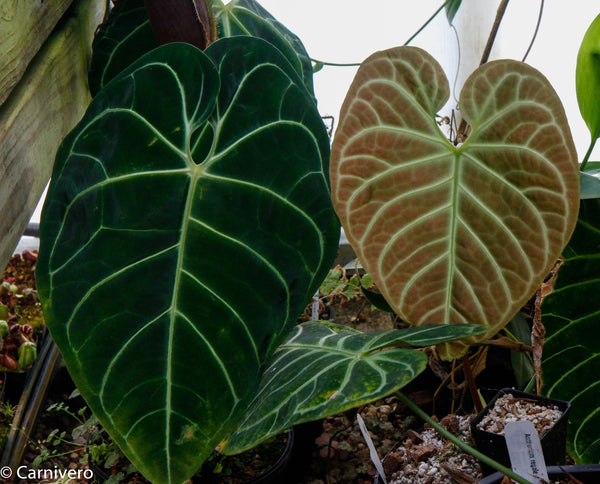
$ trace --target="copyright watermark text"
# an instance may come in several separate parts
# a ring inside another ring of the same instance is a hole
[[[0,479],[11,479],[13,476],[23,480],[31,480],[35,482],[52,479],[52,480],[69,479],[79,480],[84,479],[91,480],[94,475],[92,469],[63,469],[56,467],[49,469],[37,469],[29,468],[26,466],[19,466],[14,472],[9,466],[0,467]]]

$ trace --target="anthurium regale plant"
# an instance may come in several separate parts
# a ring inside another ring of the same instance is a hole
[[[477,334],[479,327],[429,327],[364,335],[338,326],[310,323],[295,327],[296,320],[333,263],[339,237],[339,223],[331,205],[328,177],[329,140],[297,53],[302,44],[294,42],[287,52],[258,37],[235,36],[214,41],[205,51],[181,42],[140,48],[141,57],[103,79],[83,119],[65,139],[58,152],[42,217],[37,279],[47,323],[80,392],[119,447],[151,482],[180,483],[195,473],[215,447],[230,454],[243,450],[296,423],[339,412],[397,390],[426,367],[426,355],[409,348]],[[282,42],[295,38],[265,15],[267,33]],[[250,23],[259,21],[260,7],[253,1],[231,2],[250,6]],[[126,1],[115,5],[116,14],[131,14]],[[106,27],[99,35],[114,36],[116,31]],[[116,51],[123,45],[112,36]],[[111,25],[121,25],[114,16]]]
[[[443,135],[434,118],[449,97],[449,84],[439,64],[423,50],[412,47],[400,47],[376,53],[362,63],[343,104],[340,122],[332,147],[331,174],[333,202],[347,236],[362,263],[398,316],[412,325],[471,323],[481,325],[486,332],[462,341],[438,344],[439,354],[448,361],[464,354],[469,345],[498,333],[533,294],[561,254],[576,224],[579,201],[579,174],[575,149],[561,102],[544,76],[526,64],[508,59],[483,64],[467,79],[460,96],[460,112],[471,128],[465,143],[452,143]]]

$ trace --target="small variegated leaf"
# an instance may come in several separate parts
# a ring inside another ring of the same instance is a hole
[[[227,442],[224,452],[230,454],[238,453],[273,435],[277,434],[294,425],[336,414],[388,395],[404,386],[425,368],[428,359],[423,352],[406,348],[413,345],[426,346],[479,333],[483,330],[475,325],[460,325],[453,328],[446,326],[434,326],[367,333],[362,333],[345,326],[320,322],[309,322],[298,326],[289,338],[278,348],[264,374],[258,394],[234,436]]]

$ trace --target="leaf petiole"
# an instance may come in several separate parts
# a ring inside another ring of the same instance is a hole
[[[599,138],[592,138],[592,140],[588,149],[580,165],[580,171],[584,171],[592,152],[598,139]]]

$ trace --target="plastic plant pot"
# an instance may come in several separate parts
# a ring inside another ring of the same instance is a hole
[[[493,407],[498,399],[508,393],[512,394],[515,398],[528,400],[544,406],[556,405],[562,414],[558,421],[548,430],[543,433],[540,437],[545,462],[547,466],[557,465],[565,463],[566,449],[566,428],[570,406],[569,402],[548,398],[504,387],[470,423],[471,434],[478,450],[498,462],[510,468],[511,464],[504,435],[478,429],[477,426]]]

